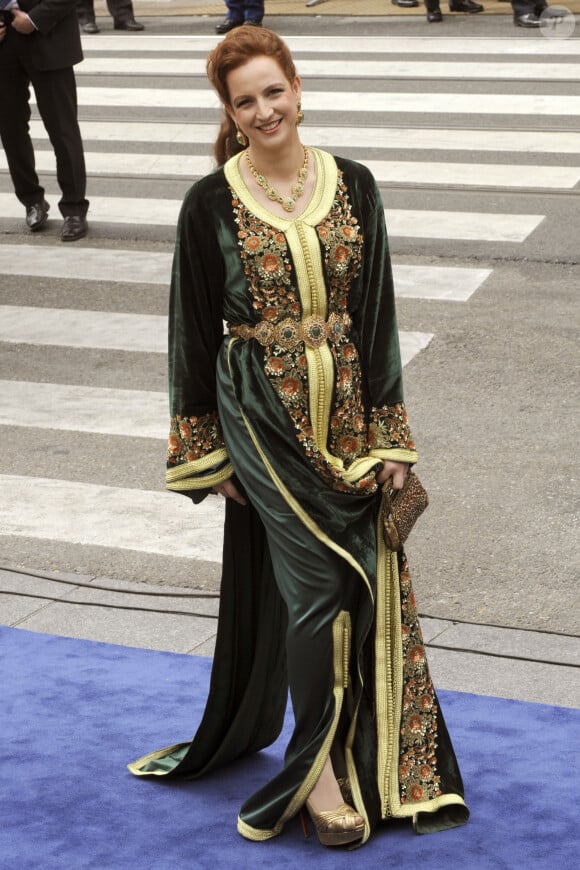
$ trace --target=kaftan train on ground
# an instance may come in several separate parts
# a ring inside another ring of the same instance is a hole
[[[270,745],[280,732],[289,684],[296,725],[281,772],[242,806],[237,829],[248,839],[264,840],[276,835],[304,803],[330,752],[338,775],[348,776],[354,806],[366,822],[365,840],[382,819],[409,817],[419,833],[463,824],[468,816],[456,759],[429,674],[405,555],[388,552],[377,529],[379,494],[375,476],[385,459],[414,463],[417,459],[403,401],[402,376],[391,271],[382,200],[371,175],[362,165],[311,148],[316,164],[316,185],[306,208],[297,218],[276,216],[255,200],[239,174],[239,154],[191,188],[181,210],[172,279],[169,358],[171,415],[167,487],[201,500],[212,486],[235,473],[251,503],[246,507],[227,501],[220,614],[210,692],[203,720],[193,740],[151,753],[128,766],[134,774],[195,778],[235,758]]]

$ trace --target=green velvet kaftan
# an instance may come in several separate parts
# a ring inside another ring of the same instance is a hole
[[[166,486],[200,501],[212,486],[235,473],[249,500],[247,508],[227,500],[220,614],[210,692],[203,720],[193,740],[153,752],[128,766],[134,774],[196,778],[226,762],[271,744],[281,729],[289,683],[296,726],[280,774],[249,798],[240,811],[237,830],[251,840],[274,837],[305,802],[330,752],[337,773],[347,775],[354,805],[366,823],[365,839],[382,819],[410,817],[419,833],[463,824],[468,816],[459,769],[429,673],[405,555],[388,552],[377,529],[379,494],[375,476],[385,459],[415,463],[417,457],[405,411],[391,269],[382,202],[372,175],[361,165],[313,149],[317,181],[309,203],[298,217],[279,218],[255,200],[239,174],[239,155],[189,189],[181,211],[172,277],[169,349],[171,425]]]

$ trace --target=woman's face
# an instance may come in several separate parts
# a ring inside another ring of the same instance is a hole
[[[256,150],[277,148],[289,142],[296,137],[296,121],[300,96],[300,79],[297,77],[290,83],[276,60],[267,56],[258,56],[228,74],[227,83],[230,99],[230,105],[226,110]]]

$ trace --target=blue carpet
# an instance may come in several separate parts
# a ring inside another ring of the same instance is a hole
[[[200,782],[176,783],[135,779],[125,768],[126,762],[153,748],[190,738],[200,718],[208,686],[211,661],[207,659],[51,636],[10,628],[0,628],[0,732],[1,736],[0,867],[7,870],[95,869],[102,870],[216,870],[220,868],[301,868],[314,861],[318,870],[341,868],[442,868],[460,870],[549,868],[569,870],[578,866],[578,781],[574,774],[574,753],[580,745],[580,712],[569,709],[445,691],[439,692],[463,773],[472,817],[467,827],[419,838],[408,824],[394,824],[379,830],[363,849],[351,853],[321,848],[314,836],[305,842],[294,819],[279,838],[259,845],[244,841],[235,830],[237,811],[244,799],[278,769],[291,726],[289,719],[277,745]]]

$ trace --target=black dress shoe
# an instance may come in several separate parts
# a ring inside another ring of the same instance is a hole
[[[114,30],[123,30],[136,32],[138,31],[142,31],[146,28],[142,23],[138,22],[134,19],[128,19],[120,21],[114,21]]]
[[[392,4],[402,8],[413,8],[419,6],[419,0],[392,0]]]
[[[81,24],[81,28],[84,33],[89,34],[98,34],[100,31],[95,21],[87,21]]]
[[[472,0],[450,0],[449,5],[450,12],[478,13],[484,11],[484,6]]]
[[[75,241],[80,239],[87,235],[88,229],[88,224],[85,217],[75,215],[65,217],[61,233],[61,240],[65,242],[70,241]]]
[[[517,26],[527,28],[539,28],[543,26],[543,21],[534,14],[532,12],[519,15],[514,15],[514,25]]]
[[[427,13],[427,22],[431,23],[443,22],[443,17],[439,8],[435,10],[429,11]]]
[[[26,224],[32,232],[36,232],[42,228],[48,219],[49,205],[45,200],[26,206]]]
[[[250,18],[244,20],[243,24],[248,26],[261,27],[262,25],[262,19],[256,19]]]
[[[215,29],[217,34],[225,34],[235,28],[240,26],[244,24],[244,20],[237,20],[226,18],[222,23],[217,25]]]

